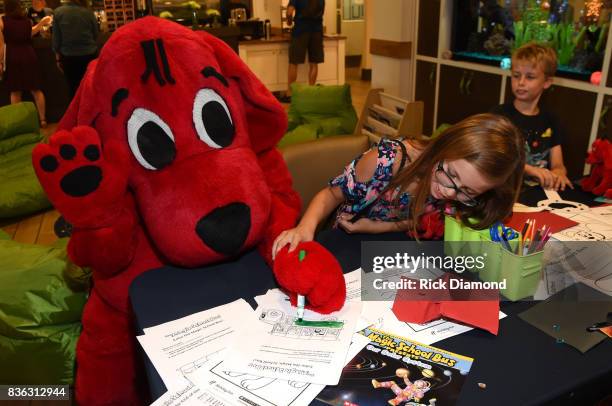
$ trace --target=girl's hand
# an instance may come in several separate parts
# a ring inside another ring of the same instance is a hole
[[[314,232],[306,229],[305,227],[301,227],[298,225],[297,227],[281,232],[274,242],[272,248],[272,259],[275,259],[277,252],[286,245],[289,244],[289,252],[293,251],[301,241],[302,242],[312,241],[314,237]]]
[[[41,26],[45,26],[50,25],[52,21],[52,17],[50,16],[44,16],[40,21]]]
[[[571,187],[569,188],[573,189],[573,186],[571,182],[567,176],[564,168],[555,168],[550,171],[557,177],[553,186],[554,190],[559,190],[564,191],[566,186]]]

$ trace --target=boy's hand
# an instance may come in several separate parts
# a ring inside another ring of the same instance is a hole
[[[566,186],[568,186],[572,189],[574,188],[572,183],[567,176],[565,168],[554,168],[550,170],[556,177],[554,186],[552,187],[556,190],[564,191]]]
[[[553,188],[555,183],[556,177],[552,172],[545,168],[541,168],[529,165],[526,165],[525,169],[525,173],[537,179],[541,186],[546,189]]]

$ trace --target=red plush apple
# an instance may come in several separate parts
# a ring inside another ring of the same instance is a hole
[[[295,307],[297,300],[297,295],[304,295],[307,300],[306,308],[323,314],[327,314],[341,309],[346,299],[346,286],[341,268],[335,257],[326,249],[317,242],[301,242],[294,251],[289,252],[287,245],[277,253],[273,269],[279,283],[289,295],[291,302]]]

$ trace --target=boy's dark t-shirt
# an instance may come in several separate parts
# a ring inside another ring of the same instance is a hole
[[[289,5],[295,7],[295,14],[294,18],[295,24],[292,32],[293,36],[298,36],[305,32],[322,32],[323,28],[323,17],[325,6],[325,0],[290,0]]]
[[[528,116],[521,113],[517,110],[512,102],[509,102],[495,107],[491,112],[502,115],[508,118],[521,130],[526,141],[526,163],[532,166],[550,168],[550,149],[555,146],[562,144],[563,138],[562,128],[555,116],[548,112],[540,110],[539,114],[532,116]]]

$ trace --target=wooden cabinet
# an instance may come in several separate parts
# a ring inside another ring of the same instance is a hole
[[[440,10],[441,0],[419,0],[419,18],[418,33],[417,52],[418,54],[432,57],[437,57],[438,53],[439,28]]]
[[[612,140],[612,95],[606,95],[603,102],[602,109],[600,115],[600,119],[598,124],[598,128],[597,135],[602,138],[606,138]]]
[[[437,75],[437,64],[418,60],[416,68],[415,95],[415,100],[424,101],[423,132],[424,134],[428,135],[433,134],[434,118],[435,95]]]
[[[499,75],[451,66],[441,65],[438,104],[438,111],[436,127],[443,123],[453,124],[471,115],[486,112],[498,104],[500,95],[502,77]]]
[[[283,41],[271,42],[259,41],[241,42],[239,46],[239,54],[241,58],[270,91],[281,91],[287,89],[288,79],[289,53],[288,55],[289,41]],[[324,63],[319,64],[317,82],[326,85],[334,85],[345,84],[345,39],[324,39]],[[308,83],[308,64],[306,59],[306,64],[300,64],[298,70],[298,83]]]
[[[563,143],[564,162],[570,178],[575,178],[580,176],[583,172],[588,145],[596,102],[597,94],[582,90],[553,85],[542,96],[540,100],[540,108],[553,112],[560,122],[560,124],[563,128],[565,136]]]

